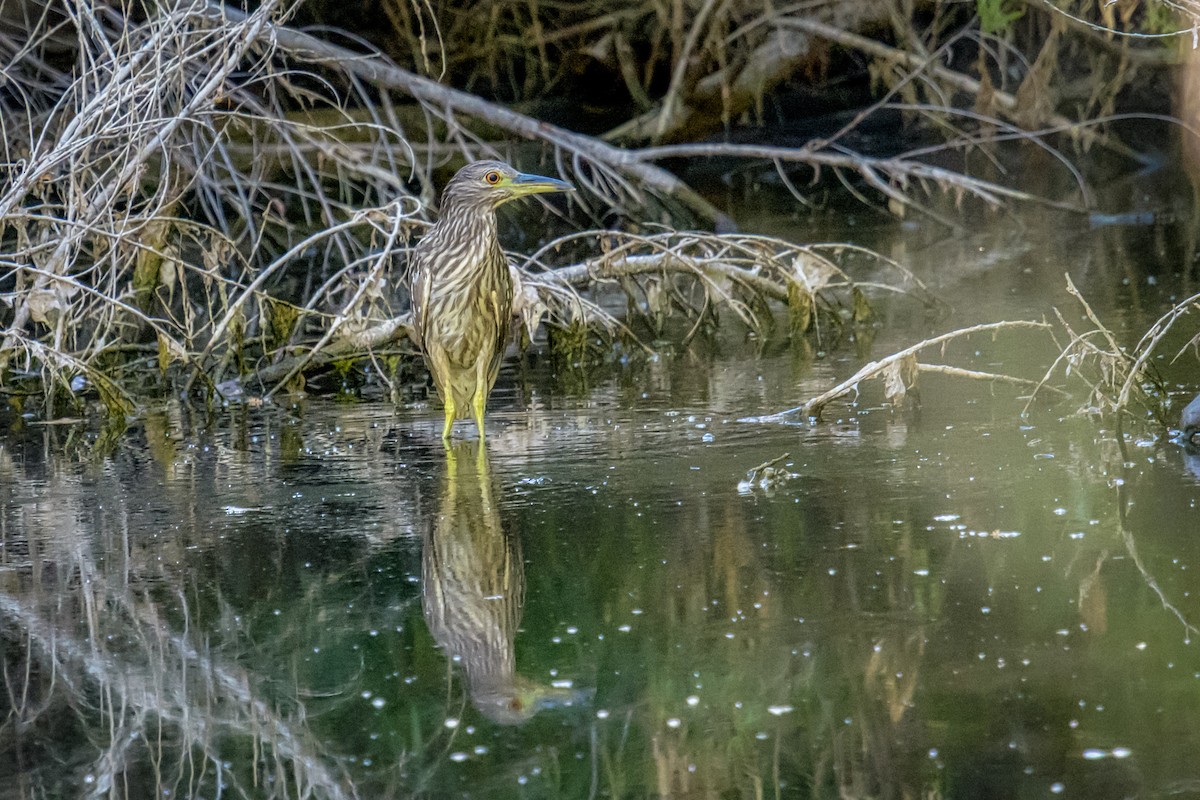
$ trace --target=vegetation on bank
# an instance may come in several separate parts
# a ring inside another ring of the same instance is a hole
[[[803,338],[867,321],[872,292],[895,289],[929,300],[910,274],[878,256],[868,270],[850,245],[805,246],[736,233],[687,166],[703,161],[734,177],[771,172],[804,204],[814,184],[840,185],[864,203],[957,226],[963,214],[1033,202],[1084,215],[1094,208],[1079,156],[1134,166],[1143,155],[1121,135],[1130,116],[1154,114],[1183,131],[1182,164],[1192,166],[1193,56],[1171,36],[1192,24],[1188,9],[1154,1],[1101,5],[1063,0],[1054,5],[988,0],[973,3],[856,0],[778,7],[741,2],[643,3],[565,6],[429,6],[384,1],[343,18],[338,3],[266,0],[250,11],[203,0],[58,5],[31,0],[4,6],[0,41],[7,83],[0,96],[7,177],[0,191],[0,390],[20,409],[51,417],[96,397],[113,413],[127,413],[146,397],[183,391],[198,400],[295,388],[317,367],[369,362],[394,390],[412,353],[405,345],[404,253],[435,214],[437,186],[463,161],[494,154],[560,174],[581,188],[556,225],[571,232],[518,263],[521,317],[531,338],[546,323],[550,345],[586,353],[590,337],[619,337],[635,348],[670,316],[683,316],[686,341],[723,317],[763,333]],[[1031,327],[1055,332],[1063,355],[1040,382],[1058,388],[1083,375],[1089,409],[1126,409],[1139,400],[1161,411],[1146,365],[1173,326],[1186,323],[1195,297],[1182,301],[1134,350],[1116,341],[1094,315],[1095,330],[1076,332],[1064,319]],[[1015,149],[1038,153],[1076,180],[1069,196],[1046,196],[1007,181],[1004,161]],[[903,396],[920,370],[918,346],[852,378],[884,377],[891,397]],[[858,148],[867,125],[897,113],[904,129],[888,147]],[[778,133],[826,112],[844,112],[840,122],[816,135]],[[624,293],[630,314],[616,319],[605,295]],[[306,32],[302,22],[358,29]],[[1173,96],[1171,69],[1184,76]],[[754,143],[770,127],[772,145]],[[873,284],[881,264],[888,284]]]

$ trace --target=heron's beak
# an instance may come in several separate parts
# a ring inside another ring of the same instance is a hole
[[[561,180],[528,173],[519,173],[508,182],[508,187],[513,197],[539,193],[562,192],[575,191],[573,186]]]

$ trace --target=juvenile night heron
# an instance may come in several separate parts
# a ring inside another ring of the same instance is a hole
[[[513,289],[509,266],[498,241],[495,209],[504,202],[529,194],[568,191],[573,188],[561,180],[518,172],[500,161],[480,161],[466,165],[455,174],[443,192],[439,220],[414,248],[410,264],[414,332],[446,411],[442,438],[449,440],[454,422],[473,413],[481,441],[484,435],[484,409],[511,335]]]

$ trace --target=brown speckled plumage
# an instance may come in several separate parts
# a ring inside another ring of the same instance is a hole
[[[526,194],[569,190],[569,185],[554,179],[522,174],[500,161],[479,161],[467,165],[457,172],[444,189],[439,220],[415,247],[410,264],[414,325],[417,339],[447,412],[443,436],[448,439],[454,420],[474,415],[482,439],[483,433],[483,407],[495,381],[511,332],[513,288],[507,261],[498,241],[495,209],[503,202]]]

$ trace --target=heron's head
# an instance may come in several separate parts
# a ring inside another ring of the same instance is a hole
[[[506,163],[488,160],[470,163],[460,169],[446,186],[442,198],[442,215],[453,209],[473,210],[492,209],[507,201],[530,194],[572,191],[574,187],[561,180],[517,171]]]

